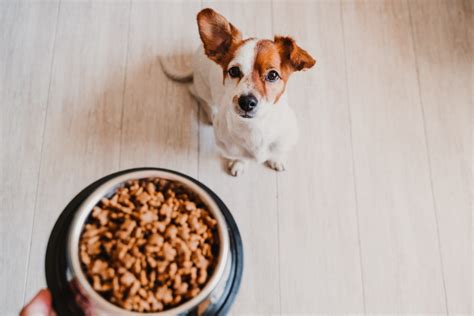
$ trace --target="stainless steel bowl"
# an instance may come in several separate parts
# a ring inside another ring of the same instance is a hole
[[[81,267],[79,255],[79,240],[85,223],[89,217],[92,209],[103,197],[110,197],[118,187],[123,186],[126,181],[133,179],[155,178],[156,177],[181,183],[197,195],[207,207],[217,221],[217,226],[219,241],[219,253],[215,270],[205,286],[197,296],[184,303],[166,311],[146,314],[152,316],[203,314],[217,300],[221,297],[229,278],[231,257],[228,226],[225,218],[215,200],[197,183],[182,175],[164,170],[150,169],[146,170],[133,170],[114,177],[97,187],[82,203],[77,210],[69,228],[67,239],[66,254],[68,270],[68,279],[73,283],[76,290],[76,300],[86,315],[122,315],[127,316],[144,314],[142,313],[127,311],[111,303],[98,294],[89,283]]]

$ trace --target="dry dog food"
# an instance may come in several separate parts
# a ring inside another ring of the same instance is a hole
[[[105,198],[95,207],[83,230],[80,241],[80,258],[83,270],[93,288],[107,300],[127,310],[142,312],[156,312],[165,310],[185,302],[197,295],[206,284],[215,267],[218,250],[218,242],[216,221],[197,196],[178,183],[156,178],[150,179],[132,180],[116,190],[115,194],[109,199]]]

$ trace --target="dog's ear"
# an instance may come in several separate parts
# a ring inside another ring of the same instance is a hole
[[[210,8],[206,8],[199,12],[197,16],[197,21],[200,35],[204,48],[206,54],[209,58],[222,66],[227,66],[227,63],[230,61],[232,48],[236,47],[242,40],[241,32],[229,22],[221,15]]]
[[[288,66],[290,71],[299,71],[303,70],[308,69],[314,66],[316,62],[314,58],[306,51],[298,46],[295,42],[291,37],[275,36],[274,39],[274,43],[278,48],[282,61],[282,63]]]

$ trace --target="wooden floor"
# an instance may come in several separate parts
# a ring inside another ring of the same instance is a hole
[[[196,177],[216,191],[228,205],[239,224],[245,247],[245,270],[241,291],[232,311],[234,315],[303,314],[470,314],[472,310],[472,205],[473,47],[473,2],[469,0],[329,1],[152,1],[5,1],[0,2],[0,315],[15,315],[24,303],[45,284],[44,269],[45,246],[52,227],[62,209],[79,190],[101,176],[129,167],[152,166],[171,168]],[[319,61],[316,67],[307,73],[295,75],[290,81],[289,94],[300,124],[301,138],[285,173],[276,173],[260,165],[251,165],[244,176],[235,179],[225,173],[214,144],[212,128],[203,124],[195,101],[187,94],[185,86],[167,80],[156,57],[172,54],[180,66],[199,41],[194,17],[201,8],[210,6],[221,12],[249,36],[291,35]]]

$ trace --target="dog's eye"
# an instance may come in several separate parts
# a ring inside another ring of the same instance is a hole
[[[241,73],[239,67],[233,66],[235,67],[231,67],[228,71],[229,75],[233,78],[237,78],[241,76]]]
[[[274,70],[272,70],[268,72],[265,79],[270,82],[274,82],[278,80],[280,78],[279,73]]]

